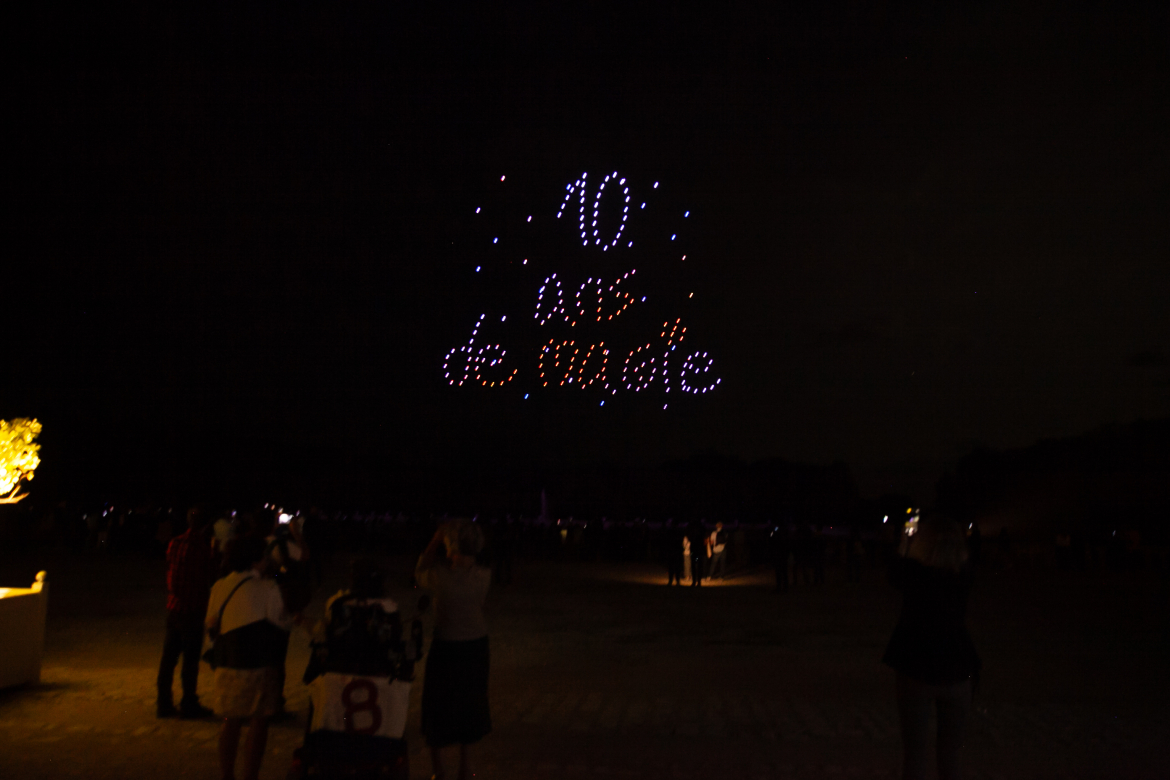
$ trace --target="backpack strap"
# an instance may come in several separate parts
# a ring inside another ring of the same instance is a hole
[[[216,630],[218,630],[222,622],[222,618],[227,605],[242,585],[255,578],[250,576],[244,578],[234,586],[222,605],[219,611],[216,623]]]

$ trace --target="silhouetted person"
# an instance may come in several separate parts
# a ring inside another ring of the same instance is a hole
[[[498,524],[493,530],[493,538],[492,542],[494,583],[502,585],[512,584],[513,570],[513,563],[516,541],[516,536],[514,527],[510,519]]]
[[[198,703],[197,682],[203,642],[204,623],[211,586],[215,579],[219,564],[211,544],[209,518],[194,507],[188,512],[188,530],[171,540],[167,548],[167,584],[168,590],[166,635],[157,680],[157,717],[171,717],[177,714],[186,719],[209,716],[212,711]],[[183,695],[178,710],[174,706],[172,689],[174,671],[181,654],[183,658],[181,676]]]
[[[675,527],[673,523],[668,523],[664,529],[663,540],[663,548],[668,577],[668,585],[682,585],[683,571],[683,542],[684,536],[681,530]]]
[[[604,541],[604,530],[601,521],[594,519],[586,522],[582,533],[585,550],[585,559],[592,561],[600,560],[602,554]]]
[[[982,555],[982,535],[978,523],[972,523],[968,536],[968,545],[970,565],[977,569],[981,565]]]
[[[775,575],[775,593],[788,593],[789,585],[789,565],[792,549],[789,533],[787,526],[775,526],[769,538],[769,552]]]
[[[1139,530],[1131,528],[1126,530],[1123,535],[1125,547],[1125,556],[1126,568],[1130,570],[1135,570],[1140,568],[1142,563],[1141,542],[1141,534]]]
[[[483,534],[478,526],[467,520],[458,520],[440,526],[415,568],[419,586],[432,590],[435,606],[434,636],[426,667],[422,701],[421,729],[431,750],[435,777],[439,780],[447,778],[449,748],[459,747],[458,779],[471,780],[471,746],[492,731],[488,696],[489,646],[483,606],[491,581],[491,571],[476,564],[476,557],[484,546]]]
[[[903,780],[927,778],[930,749],[932,713],[937,719],[937,763],[939,780],[956,780],[959,776],[959,756],[963,741],[964,726],[979,673],[980,660],[964,623],[972,578],[962,526],[950,520],[926,515],[921,518],[915,536],[904,535],[896,558],[890,568],[890,582],[903,591],[902,612],[882,660],[897,672],[896,689],[903,744]]]
[[[1072,555],[1072,535],[1066,532],[1056,533],[1055,542],[1056,567],[1063,572],[1071,567]]]
[[[728,533],[724,530],[722,522],[717,522],[715,530],[710,533],[707,539],[711,561],[708,575],[710,579],[723,579],[726,573],[726,550],[728,539]]]
[[[350,587],[335,594],[326,601],[323,618],[314,629],[314,652],[303,678],[306,684],[328,671],[346,674],[386,677],[396,674],[393,652],[395,644],[401,640],[403,630],[396,602],[385,596],[383,567],[373,558],[359,558],[352,561]]]
[[[1009,529],[1005,526],[1000,529],[997,541],[999,564],[999,569],[1005,569],[1010,565],[1011,543]]]
[[[276,582],[263,576],[266,566],[265,544],[261,538],[245,537],[233,541],[226,551],[226,566],[231,572],[214,583],[204,625],[217,638],[214,645],[215,669],[215,714],[224,719],[219,740],[219,755],[222,777],[227,780],[235,777],[235,766],[242,728],[247,721],[249,726],[245,747],[245,780],[257,780],[266,745],[269,720],[280,706],[281,676],[277,667],[283,662],[293,618],[285,609],[280,589]]]
[[[1083,534],[1072,534],[1072,564],[1075,569],[1080,570],[1084,569],[1086,565],[1086,557],[1085,540]]]
[[[811,528],[806,524],[802,524],[798,527],[794,545],[794,552],[795,564],[794,581],[798,572],[805,585],[810,584],[812,578],[814,550],[815,546]]]
[[[331,545],[328,538],[329,533],[327,524],[318,509],[313,508],[301,518],[300,534],[306,543],[306,547],[311,548],[312,554],[309,558],[309,567],[316,585],[318,589],[323,583],[325,563],[331,551]]]
[[[311,598],[311,573],[306,564],[310,559],[308,548],[300,531],[297,517],[292,519],[285,525],[279,526],[275,510],[264,509],[254,512],[253,535],[264,540],[266,547],[266,576],[277,581],[285,607],[291,614],[301,614]],[[282,635],[284,646],[278,652],[280,661],[278,666],[280,699],[278,711],[270,717],[275,721],[285,720],[289,716],[285,708],[284,687],[289,636],[287,632]]]
[[[689,542],[692,580],[692,587],[699,587],[705,570],[707,534],[702,524],[696,520],[691,522],[688,526],[686,535]]]
[[[811,539],[811,547],[813,578],[814,584],[821,585],[825,583],[825,572],[828,547],[828,540],[824,533],[823,527],[818,526]]]
[[[860,583],[862,578],[862,565],[864,557],[864,549],[859,529],[853,527],[846,542],[845,556],[846,560],[847,578],[848,582]]]

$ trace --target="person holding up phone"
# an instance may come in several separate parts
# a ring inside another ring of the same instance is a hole
[[[972,580],[963,528],[951,519],[927,514],[905,529],[889,574],[891,583],[903,592],[902,612],[882,660],[896,672],[896,692],[903,743],[903,780],[917,780],[927,778],[932,714],[937,716],[936,752],[939,780],[954,780],[960,777],[959,758],[964,736],[965,722],[979,678],[981,662],[965,623],[967,606]]]
[[[487,627],[483,607],[492,577],[491,569],[478,564],[477,557],[484,547],[484,533],[472,520],[461,519],[440,525],[429,545],[420,557],[415,572],[418,585],[433,592],[435,608],[434,636],[426,666],[421,713],[422,731],[431,750],[435,779],[442,780],[448,777],[449,754],[458,746],[459,757],[457,777],[461,780],[472,780],[471,746],[491,731],[488,682],[490,664]]]

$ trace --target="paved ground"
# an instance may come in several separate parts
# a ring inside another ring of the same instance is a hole
[[[700,591],[666,588],[658,571],[647,567],[536,563],[518,566],[516,583],[491,594],[493,734],[480,746],[481,778],[895,778],[899,748],[890,674],[878,661],[897,612],[897,599],[874,570],[860,586],[839,581],[776,596],[763,575],[745,575]],[[1170,717],[1162,705],[1170,686],[1167,581],[1155,575],[1031,575],[1019,572],[982,578],[972,605],[971,627],[985,661],[985,679],[972,722],[967,759],[971,778],[1170,778]],[[0,693],[0,778],[215,778],[215,722],[156,721],[153,685],[164,621],[163,564],[129,555],[108,557],[36,550],[0,553],[0,584],[24,585],[40,567],[49,571],[51,608],[42,685]],[[283,777],[304,725],[300,722],[274,726],[264,778]],[[303,710],[307,699],[297,681],[305,659],[305,635],[293,634],[287,693],[292,709]],[[408,728],[414,777],[431,776],[417,729],[418,685]],[[397,595],[406,597],[407,560],[395,560]],[[338,586],[345,561],[337,560],[327,592]]]

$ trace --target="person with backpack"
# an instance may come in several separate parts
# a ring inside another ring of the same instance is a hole
[[[402,629],[397,602],[385,595],[385,575],[383,567],[373,558],[357,558],[351,564],[351,586],[338,592],[326,600],[323,618],[314,629],[314,647],[326,649],[334,656],[314,671],[306,671],[305,682],[331,665],[332,670],[346,673],[385,676],[394,671],[385,665],[389,663],[389,647],[401,641]]]

